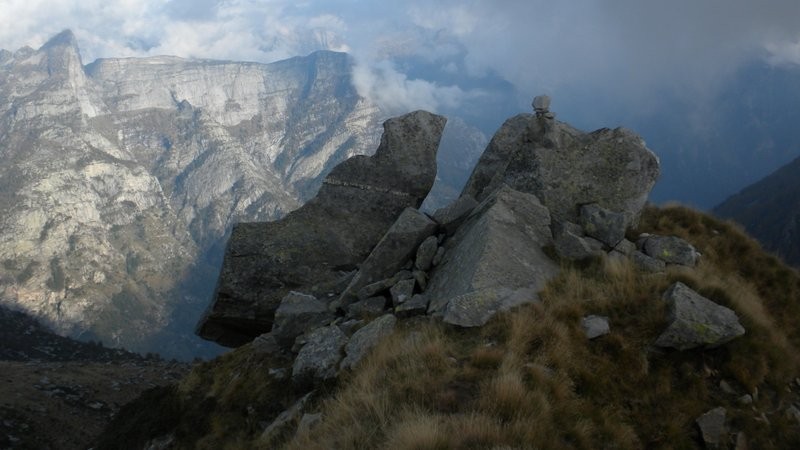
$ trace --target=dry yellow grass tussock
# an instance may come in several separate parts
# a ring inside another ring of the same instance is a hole
[[[561,273],[540,292],[540,302],[500,314],[483,327],[471,329],[452,327],[430,318],[405,319],[354,371],[341,374],[337,384],[320,387],[305,412],[322,412],[322,420],[315,427],[295,432],[293,426],[269,443],[260,437],[264,426],[306,392],[294,392],[288,382],[267,375],[268,367],[287,367],[288,361],[274,361],[246,347],[198,367],[176,388],[157,400],[163,414],[151,421],[149,434],[131,428],[120,435],[135,437],[159,432],[162,419],[177,422],[172,428],[184,448],[391,449],[667,449],[698,448],[703,445],[694,419],[714,407],[725,406],[731,430],[745,432],[751,449],[800,448],[800,426],[784,413],[788,405],[800,402],[800,389],[791,382],[800,375],[800,276],[763,251],[737,228],[681,206],[661,209],[646,208],[638,232],[680,236],[690,241],[703,255],[697,268],[670,268],[663,274],[642,273],[629,262],[602,258],[575,264],[563,262]],[[675,281],[681,281],[713,301],[735,310],[747,334],[718,348],[683,351],[656,348],[652,345],[667,325],[667,310],[661,294]],[[611,333],[588,341],[581,325],[582,318],[591,314],[609,317]],[[752,404],[744,405],[737,399],[746,394],[754,395]],[[719,387],[724,380],[736,393],[726,393]]]
[[[630,262],[604,259],[578,265],[564,264],[560,275],[541,292],[541,304],[525,306],[497,317],[481,329],[463,330],[435,323],[409,325],[385,341],[349,379],[345,380],[337,394],[320,406],[325,418],[320,426],[295,437],[285,448],[390,449],[509,448],[563,449],[628,448],[697,448],[700,436],[693,420],[716,405],[727,407],[733,426],[746,432],[751,444],[760,448],[782,448],[786,442],[800,442],[798,430],[776,415],[769,429],[756,419],[762,410],[773,409],[793,377],[798,375],[796,328],[780,315],[797,307],[789,304],[794,287],[781,293],[772,285],[785,276],[791,285],[797,278],[796,273],[769,262],[770,258],[734,227],[681,207],[661,210],[649,209],[642,221],[642,231],[684,236],[704,254],[698,269],[672,268],[663,274],[642,274]],[[657,349],[651,345],[666,325],[666,309],[660,295],[675,281],[683,281],[712,300],[736,310],[748,334],[717,349],[681,352]],[[605,315],[611,319],[611,333],[595,340],[586,340],[580,321],[587,314]],[[718,389],[721,380],[726,380],[743,394],[759,388],[773,393],[770,399],[761,398],[751,407],[744,407]],[[758,259],[760,266],[734,271],[733,256]],[[783,295],[765,301],[765,293]]]

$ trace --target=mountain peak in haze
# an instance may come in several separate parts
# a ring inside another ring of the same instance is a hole
[[[65,29],[59,33],[48,40],[41,48],[41,50],[45,50],[57,47],[64,46],[74,47],[77,51],[78,45],[77,40],[73,32],[69,29]]]
[[[353,155],[370,152],[377,140],[378,108],[357,94],[351,79],[351,61],[343,54],[324,53],[268,64],[183,59],[171,57],[104,59],[83,67],[74,33],[66,29],[39,48],[0,54],[0,207],[5,212],[0,220],[0,303],[32,314],[62,335],[102,340],[108,344],[145,352],[156,348],[175,357],[199,351],[191,331],[214,285],[203,286],[188,278],[219,263],[223,238],[234,222],[278,218],[312,196],[331,167]],[[182,329],[183,338],[160,336],[167,329]],[[180,343],[173,352],[154,342]]]
[[[747,232],[759,240],[767,250],[777,253],[788,263],[796,266],[800,264],[800,182],[798,176],[800,172],[800,157],[792,161],[761,180],[745,188],[714,208],[714,213],[722,217],[732,219],[744,226]]]

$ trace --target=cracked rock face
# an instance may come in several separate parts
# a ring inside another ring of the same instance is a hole
[[[597,130],[590,133],[585,133],[562,122],[529,114],[521,114],[507,120],[493,138],[479,161],[462,193],[471,195],[480,201],[504,183],[516,190],[536,195],[556,221],[578,222],[580,205],[593,203],[614,212],[624,214],[626,227],[636,225],[642,208],[659,175],[659,160],[645,145],[644,141],[636,134],[623,128]]]
[[[63,334],[88,338],[141,351],[159,351],[178,356],[153,340],[182,320],[187,344],[192,322],[196,321],[213,286],[213,278],[202,274],[219,260],[224,238],[232,223],[279,218],[312,196],[329,170],[347,157],[372,151],[377,141],[378,109],[357,95],[350,80],[351,62],[345,53],[322,52],[269,65],[184,59],[171,57],[104,59],[84,66],[72,32],[61,33],[40,48],[0,53],[0,206],[0,297],[3,303],[30,313]],[[178,342],[173,334],[160,342]]]
[[[243,223],[234,227],[226,252],[213,303],[198,327],[199,336],[227,346],[238,346],[271,329],[275,309],[289,290],[297,290],[322,299],[334,297],[342,292],[346,274],[364,260],[406,207],[419,207],[433,184],[436,171],[436,154],[446,119],[422,110],[386,121],[381,143],[373,157],[356,156],[335,167],[325,180],[317,196],[279,221],[260,223]]]

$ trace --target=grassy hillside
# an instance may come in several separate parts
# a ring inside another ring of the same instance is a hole
[[[800,171],[800,157],[792,161],[761,180],[747,187],[714,208],[714,213],[720,217],[732,219],[743,225],[749,234],[759,240],[766,248],[774,251],[790,264],[796,267],[800,266],[800,183],[797,178]]]
[[[763,251],[736,227],[683,207],[647,208],[637,232],[678,235],[690,241],[703,255],[697,269],[672,268],[665,274],[644,274],[627,263],[599,259],[578,265],[564,263],[562,272],[542,293],[542,303],[500,314],[482,329],[460,329],[427,319],[406,320],[356,370],[341,377],[337,385],[318,388],[306,411],[323,413],[320,424],[295,432],[293,427],[267,441],[261,430],[301,395],[288,383],[271,376],[268,369],[287,362],[272,361],[249,345],[198,367],[177,386],[152,393],[124,410],[107,431],[99,448],[120,448],[121,442],[136,449],[153,437],[167,436],[176,448],[400,449],[495,448],[581,449],[702,448],[702,441],[694,419],[714,407],[726,407],[732,449],[737,438],[759,449],[800,448],[800,423],[785,410],[800,399],[800,387],[794,381],[800,374],[800,275]],[[715,302],[734,309],[748,332],[742,337],[713,350],[671,351],[651,346],[666,325],[666,311],[660,294],[674,281],[681,281]],[[587,341],[580,320],[589,313],[610,317],[611,334]],[[739,400],[746,394],[753,396],[752,405]],[[722,380],[734,390],[726,393],[721,386]]]

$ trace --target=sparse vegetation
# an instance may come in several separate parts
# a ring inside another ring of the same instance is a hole
[[[646,274],[627,263],[598,259],[578,265],[563,263],[561,274],[541,293],[541,303],[522,307],[496,317],[481,329],[460,329],[427,319],[407,320],[352,372],[342,375],[335,390],[320,393],[308,412],[322,412],[322,421],[315,427],[284,436],[286,449],[405,449],[492,448],[583,449],[696,448],[703,446],[694,419],[714,407],[725,406],[731,430],[745,433],[751,449],[796,448],[800,443],[800,426],[783,411],[798,399],[793,381],[800,373],[798,310],[800,275],[763,251],[737,228],[684,207],[647,208],[639,231],[682,236],[704,253],[697,269],[670,268],[666,274]],[[280,382],[266,374],[271,363],[247,346],[197,368],[173,392],[159,401],[170,403],[157,410],[177,411],[182,425],[173,429],[179,448],[275,448],[276,443],[259,438],[264,426],[297,398],[288,381]],[[678,352],[651,346],[666,324],[666,311],[660,295],[673,281],[683,282],[715,302],[734,309],[748,333],[716,349]],[[592,313],[611,319],[611,334],[589,341],[581,328],[581,317]],[[754,398],[750,406],[737,399],[748,393]],[[736,393],[726,393],[719,387],[723,379]]]
[[[678,235],[692,241],[705,256],[697,270],[671,269],[665,276],[640,273],[630,265],[597,260],[583,267],[565,265],[560,276],[541,294],[542,304],[520,308],[497,318],[481,330],[463,331],[436,324],[414,326],[384,342],[350,379],[345,380],[339,393],[322,404],[324,422],[310,432],[297,435],[286,448],[387,448],[398,449],[435,448],[696,448],[701,442],[693,420],[717,405],[727,407],[735,429],[745,432],[753,448],[784,448],[800,442],[797,425],[789,423],[780,411],[769,416],[770,426],[762,422],[761,412],[768,414],[792,395],[786,389],[798,373],[796,326],[784,316],[797,308],[798,294],[788,285],[799,282],[798,274],[768,255],[735,227],[683,207],[649,208],[643,218],[640,231]],[[716,302],[736,310],[748,334],[718,349],[681,352],[652,349],[651,344],[667,324],[661,294],[673,281],[682,281]],[[580,325],[581,318],[589,313],[609,316],[613,333],[593,341],[586,340]],[[719,391],[721,379],[737,387],[741,394],[762,392],[754,407],[738,405],[734,396]]]

